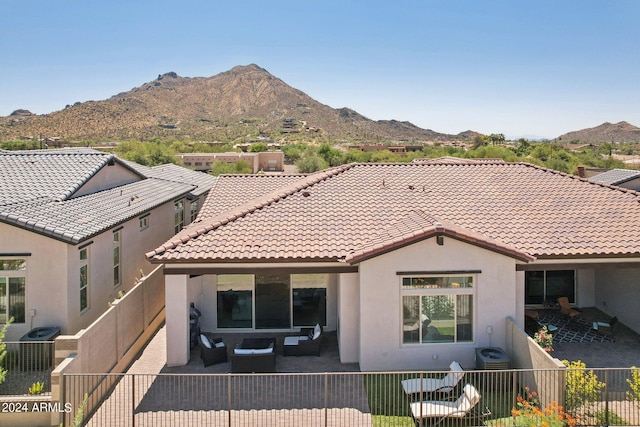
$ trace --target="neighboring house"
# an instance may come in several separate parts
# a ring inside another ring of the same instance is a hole
[[[89,325],[101,315],[118,295],[131,289],[142,270],[146,275],[155,267],[146,262],[145,253],[172,236],[192,220],[191,203],[204,197],[217,178],[173,165],[166,165],[150,168],[124,161],[112,155],[89,149],[59,149],[26,151],[0,151],[0,323],[5,323],[8,317],[15,318],[7,333],[7,340],[16,340],[32,328],[43,326],[60,326],[62,334],[73,334]]]
[[[264,152],[249,152],[251,153],[239,152],[211,153],[183,153],[175,156],[181,160],[185,167],[200,171],[210,171],[214,162],[231,163],[236,163],[240,161],[245,161],[252,167],[252,173],[265,172],[282,172],[284,169],[284,153],[281,151],[266,151]]]
[[[590,181],[600,183],[617,186],[637,191],[640,191],[640,170],[614,169],[596,175],[589,178]]]
[[[403,164],[350,164],[306,176],[220,176],[196,221],[146,256],[153,264],[165,264],[167,345],[168,365],[186,364],[189,358],[188,307],[192,301],[202,313],[202,329],[214,332],[291,331],[320,322],[327,331],[336,331],[342,362],[359,362],[361,370],[445,369],[452,359],[472,368],[476,346],[507,347],[506,318],[510,317],[524,327],[524,307],[542,307],[566,295],[574,306],[598,308],[640,332],[640,313],[636,308],[640,295],[640,194],[590,182],[581,178],[523,163],[446,161]]]

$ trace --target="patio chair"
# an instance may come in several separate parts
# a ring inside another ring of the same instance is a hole
[[[198,342],[201,354],[201,358],[205,367],[209,366],[213,364],[227,362],[227,349],[225,344],[221,338],[214,338],[209,334],[202,333],[199,337]]]
[[[568,297],[560,297],[556,300],[560,308],[560,312],[565,315],[570,317],[572,319],[575,317],[580,315],[581,313],[571,307],[569,301]]]
[[[413,378],[402,381],[402,386],[405,393],[409,395],[429,393],[450,393],[462,379],[464,376],[464,371],[458,362],[454,361],[450,364],[450,372],[442,378]]]
[[[294,356],[311,355],[320,356],[322,336],[322,327],[318,324],[313,328],[302,328],[299,336],[288,336],[284,338],[283,353],[284,356]]]
[[[593,328],[596,332],[600,334],[609,336],[613,336],[613,330],[618,322],[617,316],[613,316],[608,322],[593,322]]]
[[[424,421],[431,425],[437,425],[446,420],[455,419],[459,420],[464,419],[479,419],[487,417],[491,415],[491,411],[487,408],[479,413],[475,407],[480,402],[481,396],[472,384],[466,384],[460,397],[456,401],[438,400],[420,401],[411,403],[410,407],[413,419],[416,425],[423,425]]]

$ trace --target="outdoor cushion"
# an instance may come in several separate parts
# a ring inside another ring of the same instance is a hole
[[[320,325],[318,324],[315,325],[313,336],[310,338],[313,340],[318,339],[322,331]]]
[[[252,354],[268,354],[272,353],[273,349],[272,347],[268,347],[266,348],[258,349],[254,349],[252,350]]]
[[[241,349],[237,348],[235,349],[234,350],[234,354],[241,355],[248,355],[253,354],[254,350],[255,349]]]
[[[215,347],[219,348],[224,347],[225,347],[225,343],[221,341],[215,343]]]
[[[210,349],[212,348],[211,343],[207,337],[205,335],[201,334],[200,337],[202,343],[206,348]]]

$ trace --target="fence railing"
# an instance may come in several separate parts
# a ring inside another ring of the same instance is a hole
[[[465,371],[464,376],[453,388],[405,394],[403,381],[442,378],[448,372],[359,372],[287,374],[103,374],[69,374],[63,376],[64,403],[76,408],[86,399],[85,424],[90,425],[208,425],[233,426],[250,425],[273,426],[360,426],[475,425],[510,426],[526,424],[515,424],[512,410],[520,410],[519,421],[528,421],[527,425],[542,425],[541,419],[531,419],[536,416],[556,417],[565,413],[576,418],[576,425],[640,425],[639,399],[640,379],[631,369]],[[470,390],[469,385],[481,396],[475,407],[460,397]],[[461,410],[443,417],[440,411],[447,407],[455,407]],[[65,414],[65,425],[71,423],[75,410]],[[423,401],[434,401],[426,405],[419,405]],[[561,410],[556,404],[563,402]]]
[[[32,393],[39,394],[49,394],[51,390],[51,373],[53,368],[54,358],[54,341],[21,341],[19,342],[5,342],[7,354],[1,365],[7,372],[4,383],[0,384],[0,395],[22,395],[29,394],[29,388],[36,383],[43,383],[43,388],[35,387],[32,388]]]

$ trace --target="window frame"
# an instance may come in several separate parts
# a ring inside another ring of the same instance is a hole
[[[466,344],[475,342],[475,333],[477,301],[478,274],[469,272],[459,273],[399,273],[400,309],[400,345],[410,347],[448,344],[449,345]],[[422,314],[423,297],[433,297],[442,296],[452,297],[454,305],[453,320],[453,341],[441,340],[425,341]],[[418,327],[418,341],[414,342],[405,340],[405,297],[418,297],[418,312],[420,317],[416,320]],[[470,340],[460,340],[458,329],[460,316],[458,304],[460,296],[467,296],[471,297],[470,316]],[[450,279],[452,278],[464,278],[469,279],[461,285],[457,282],[446,280],[446,287],[436,284],[438,279]],[[405,279],[424,279],[424,284],[413,287],[404,285]]]
[[[79,260],[79,283],[80,287],[79,292],[80,313],[83,313],[89,310],[91,306],[90,301],[90,267],[89,263],[90,257],[90,246],[80,247],[78,256]],[[84,295],[85,304],[83,308],[83,292]],[[83,273],[84,275],[84,287],[83,284]],[[82,257],[84,252],[84,258]]]
[[[199,208],[199,198],[195,198],[197,199],[191,201],[190,204],[190,223],[194,222],[198,214]]]
[[[14,318],[13,324],[26,324],[26,318],[27,320],[26,312],[27,306],[26,295],[28,268],[28,260],[26,256],[0,256],[0,263],[4,263],[6,261],[23,261],[20,269],[4,269],[4,265],[0,272],[0,278],[4,279],[4,284],[5,288],[4,297],[6,301],[6,307],[5,322],[0,322],[0,324],[5,324],[11,316],[11,279],[22,279],[24,307],[23,306],[22,320]]]
[[[113,276],[114,284],[113,282],[114,289],[122,285],[122,228],[119,229],[114,231],[113,234],[113,249],[112,253],[113,257],[112,259],[113,263]],[[116,251],[117,253],[117,262],[116,259]]]
[[[146,214],[146,215],[139,217],[139,226],[140,232],[149,228],[149,220],[150,214]]]
[[[184,226],[184,199],[174,201],[174,233],[177,234],[181,231]]]

